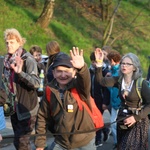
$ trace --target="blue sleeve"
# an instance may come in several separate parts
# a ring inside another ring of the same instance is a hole
[[[0,130],[1,130],[5,128],[6,128],[6,126],[4,114],[3,106],[0,106]]]

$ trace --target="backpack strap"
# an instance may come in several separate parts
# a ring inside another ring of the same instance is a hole
[[[77,102],[79,109],[80,110],[82,111],[83,110],[82,101],[76,89],[74,88],[70,90],[72,91],[71,92],[73,96]]]
[[[51,90],[49,86],[46,86],[45,91],[46,89],[46,98],[49,103],[50,107],[51,106],[51,102],[50,104],[51,98]],[[50,109],[50,114],[52,117],[52,113]]]
[[[100,128],[104,126],[104,124],[103,117],[101,113],[97,107],[93,98],[91,97],[90,96],[90,101],[92,109],[92,111],[87,104],[86,103],[86,102],[81,99],[76,89],[74,88],[75,89],[71,89],[71,92],[73,96],[77,102],[79,109],[79,110],[83,110],[83,106],[85,108],[92,120],[95,126],[95,128]]]
[[[71,88],[71,93],[72,95],[76,101],[78,105],[80,111],[82,111],[84,106],[84,108],[85,108],[93,121],[93,122],[95,126],[95,128],[99,128],[104,126],[104,123],[102,115],[96,105],[93,98],[91,97],[90,96],[90,100],[92,107],[92,112],[89,107],[86,103],[86,102],[83,101],[80,97],[76,89],[74,87],[72,90]],[[50,103],[51,95],[51,91],[49,86],[46,86],[46,98],[49,103]]]
[[[51,91],[49,86],[46,86],[45,90],[46,88],[46,98],[49,103],[50,103],[51,97]]]
[[[70,90],[72,91],[71,92],[74,98],[76,99],[79,109],[80,110],[82,111],[83,109],[81,99],[78,94],[76,89],[74,88]],[[46,89],[46,98],[49,103],[50,103],[51,97],[51,90],[49,86],[46,86],[45,91]]]
[[[86,103],[86,102],[83,101],[80,97],[76,89],[74,88],[70,90],[72,91],[71,92],[74,98],[77,102],[79,109],[81,112],[83,110],[83,106],[87,111],[88,113],[91,117],[92,119],[93,117],[93,116],[92,112],[89,107]],[[93,102],[95,101],[91,98],[93,97],[90,97],[90,100],[93,100]],[[91,105],[93,104],[92,102]]]
[[[136,84],[136,90],[139,97],[140,98],[139,107],[141,107],[142,102],[143,102],[141,94],[142,83],[144,79],[144,78],[141,77],[137,79]]]
[[[73,96],[77,102],[79,109],[80,110],[82,111],[83,110],[82,101],[76,89],[74,88],[70,90],[72,91],[71,92]],[[49,103],[50,103],[51,95],[51,91],[49,86],[46,86],[45,91],[46,89],[46,98]]]

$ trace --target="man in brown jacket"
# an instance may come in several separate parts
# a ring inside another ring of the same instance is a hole
[[[49,128],[55,135],[54,141],[50,147],[51,150],[56,149],[62,150],[67,149],[77,149],[75,148],[90,150],[96,150],[95,143],[95,132],[91,132],[85,133],[95,128],[92,120],[87,112],[84,107],[81,112],[77,103],[71,93],[71,88],[76,88],[81,98],[89,105],[90,89],[91,84],[90,81],[90,76],[88,68],[84,61],[83,57],[83,53],[82,49],[79,53],[79,49],[74,47],[70,52],[71,59],[68,55],[64,54],[57,57],[54,61],[53,66],[53,70],[54,80],[48,84],[51,90],[51,95],[50,104],[46,98],[46,94],[44,94],[38,114],[37,120],[36,131],[37,134],[46,134],[46,126],[49,126]],[[43,150],[46,145],[46,137],[38,135],[35,141],[36,150]],[[77,132],[84,132],[81,134],[73,134]],[[62,134],[66,132],[68,134]]]

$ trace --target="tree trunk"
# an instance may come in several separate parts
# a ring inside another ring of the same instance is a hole
[[[44,6],[43,10],[39,18],[38,17],[37,23],[43,28],[47,28],[50,22],[53,15],[54,8],[55,0],[46,0]]]

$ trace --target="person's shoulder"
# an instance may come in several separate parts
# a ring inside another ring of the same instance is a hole
[[[22,57],[23,59],[28,61],[37,63],[34,57],[32,57],[34,56],[30,54],[32,53],[27,52],[25,53],[24,53]]]
[[[39,62],[37,62],[38,66],[44,67],[43,66],[45,65],[43,63]]]
[[[143,79],[142,85],[145,84],[143,85],[149,86],[150,89],[150,81],[149,81],[145,79]]]
[[[56,54],[56,57],[58,57],[66,53],[62,52],[60,52]]]
[[[31,56],[31,53],[27,52],[23,54],[25,55],[25,56],[30,58],[34,58],[32,54]]]
[[[43,69],[45,73],[45,68],[46,68],[44,64],[40,62],[37,62],[37,65],[40,70]]]

